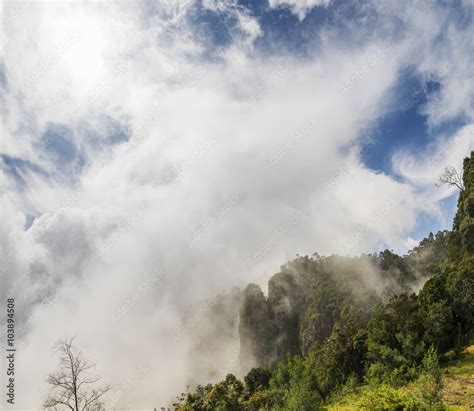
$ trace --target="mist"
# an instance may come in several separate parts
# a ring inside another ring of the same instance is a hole
[[[166,405],[190,383],[223,376],[226,370],[234,370],[238,345],[232,322],[213,345],[221,348],[197,366],[191,357],[198,338],[207,332],[200,324],[209,320],[205,301],[253,281],[265,288],[268,278],[297,253],[357,255],[389,248],[405,253],[413,243],[410,235],[421,215],[450,224],[441,203],[453,194],[448,188],[435,189],[432,182],[447,163],[459,166],[463,155],[474,147],[472,111],[464,102],[474,97],[467,66],[449,64],[466,44],[466,33],[453,27],[449,36],[435,46],[431,43],[448,17],[445,9],[371,5],[386,23],[399,18],[407,24],[398,38],[389,30],[345,27],[343,33],[329,26],[316,34],[304,56],[275,43],[272,53],[262,53],[257,44],[262,32],[258,19],[232,2],[203,2],[202,7],[229,16],[229,43],[215,45],[207,32],[190,18],[198,6],[192,1],[135,2],[2,3],[3,18],[0,63],[1,111],[0,226],[2,301],[15,295],[19,320],[16,410],[38,408],[45,397],[44,375],[56,367],[51,347],[59,337],[74,335],[105,381],[116,386],[108,406],[147,409]],[[442,91],[436,100],[424,105],[428,123],[463,115],[468,119],[459,132],[438,134],[422,154],[398,150],[394,176],[367,168],[362,155],[371,143],[371,129],[400,103],[395,87],[403,70],[410,66],[422,76],[435,76],[440,82]],[[291,2],[271,2],[273,7],[286,3],[301,20],[307,11]],[[353,37],[354,45],[340,42],[347,29]],[[452,104],[451,93],[461,96]]]

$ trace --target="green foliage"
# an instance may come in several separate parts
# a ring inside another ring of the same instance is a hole
[[[244,409],[250,411],[270,410],[276,408],[272,405],[282,402],[279,398],[279,393],[273,391],[269,389],[264,389],[260,388],[255,391],[252,394],[244,403]]]
[[[244,380],[247,394],[249,396],[253,395],[257,390],[263,390],[269,387],[270,379],[272,375],[270,371],[261,367],[251,369],[249,373],[245,376]]]
[[[385,410],[390,411],[396,411],[409,410],[418,411],[424,409],[423,403],[412,394],[408,392],[403,393],[388,385],[382,385],[376,388],[364,390],[361,394],[357,404],[358,409],[363,410],[374,410],[381,411]]]
[[[216,384],[204,398],[204,408],[210,410],[238,410],[243,409],[243,400],[244,386],[241,381],[236,378],[233,374],[228,374],[224,380]]]
[[[205,403],[205,399],[212,389],[214,387],[210,384],[207,384],[205,387],[200,385],[197,386],[195,392],[186,394],[182,393],[173,404],[176,410],[180,411],[203,410],[207,410]]]
[[[456,331],[456,345],[459,350],[466,345],[471,340],[474,335],[474,268],[463,270],[461,269],[450,274],[447,280],[447,287],[452,301],[453,321]]]
[[[423,340],[423,322],[419,315],[419,308],[417,296],[403,294],[393,298],[387,305],[380,305],[374,313],[369,323],[367,343],[368,352],[367,356],[370,364],[368,376],[371,381],[377,380],[394,384],[399,384],[413,378],[416,373],[416,366],[424,356],[425,344]]]
[[[243,402],[244,387],[243,383],[232,374],[228,374],[224,380],[214,385],[209,384],[204,387],[199,385],[195,392],[181,395],[173,405],[176,410],[183,411],[206,411],[217,410],[221,411],[234,410],[236,411],[244,409]]]
[[[474,150],[469,157],[464,160],[464,170],[463,175],[464,189],[459,195],[457,212],[454,222],[452,238],[449,244],[449,265],[447,271],[446,287],[452,299],[453,314],[456,331],[457,344],[458,352],[474,335]]]
[[[428,404],[430,409],[435,406],[441,404],[442,380],[438,355],[433,345],[426,353],[423,359],[422,368],[422,372],[419,378],[419,385],[422,399]]]
[[[446,230],[444,231],[440,231],[433,236],[433,233],[429,233],[428,237],[424,239],[412,250],[409,253],[405,260],[408,267],[411,272],[417,273],[426,278],[430,278],[437,274],[441,274],[444,270],[448,255],[448,245],[451,233]]]
[[[312,367],[312,363],[299,356],[288,356],[287,361],[280,363],[270,382],[270,386],[273,392],[280,394],[274,395],[274,406],[290,410],[313,410],[317,409],[321,403],[321,399],[315,377]]]
[[[181,395],[175,405],[177,410],[319,410],[331,399],[349,393],[358,393],[358,408],[372,410],[429,410],[444,409],[441,399],[442,384],[439,355],[449,350],[460,352],[474,336],[474,151],[464,164],[464,190],[460,194],[453,230],[431,234],[406,256],[401,257],[388,250],[355,258],[334,256],[322,257],[318,255],[299,257],[285,265],[269,282],[269,295],[267,299],[257,285],[247,286],[241,308],[240,329],[241,345],[257,362],[270,368],[252,368],[242,383],[231,374],[215,385],[198,386],[194,392]],[[374,267],[378,274],[383,298],[368,290],[366,281]],[[412,390],[403,390],[395,388],[411,383]],[[414,291],[424,284],[417,296]]]
[[[311,351],[307,357],[306,361],[310,364],[316,383],[318,391],[323,398],[327,398],[336,388],[345,384],[349,377],[360,379],[362,378],[366,353],[366,334],[365,330],[358,321],[358,315],[348,310],[343,311],[341,320],[335,325],[332,335],[322,344]]]

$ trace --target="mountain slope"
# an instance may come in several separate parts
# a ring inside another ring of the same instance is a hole
[[[462,351],[474,341],[474,153],[464,160],[464,187],[459,196],[458,207],[452,230],[430,235],[406,256],[401,257],[388,250],[376,255],[363,255],[357,258],[334,256],[322,257],[318,255],[299,257],[281,267],[281,271],[270,278],[268,298],[256,284],[250,284],[243,293],[239,315],[240,357],[242,370],[247,373],[243,382],[231,374],[216,384],[199,385],[194,392],[183,393],[174,404],[177,410],[317,410],[335,406],[336,398],[345,398],[346,406],[382,410],[422,410],[445,409],[443,402],[470,401],[472,365],[471,350],[467,353],[465,359],[453,366],[462,356]],[[442,369],[449,359],[451,366]]]

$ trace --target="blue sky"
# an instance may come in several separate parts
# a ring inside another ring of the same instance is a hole
[[[267,1],[253,1],[239,0],[237,6],[257,19],[263,32],[254,42],[254,53],[266,56],[288,53],[303,60],[313,58],[321,49],[321,36],[331,32],[339,44],[349,48],[385,29],[386,20],[380,18],[379,11],[371,1],[354,2],[341,0],[329,2],[329,6],[316,6],[306,12],[303,19],[294,12],[289,5],[272,8]],[[374,120],[365,131],[365,141],[361,157],[365,165],[376,172],[381,172],[392,176],[396,179],[401,178],[393,171],[392,158],[395,153],[401,150],[410,152],[413,157],[421,156],[431,146],[439,134],[452,135],[469,123],[469,119],[462,114],[436,125],[430,124],[429,116],[425,111],[426,104],[437,96],[442,86],[436,75],[428,77],[419,72],[415,66],[408,65],[400,69],[397,81],[391,93],[392,102],[384,114]],[[198,2],[190,19],[206,36],[206,44],[211,52],[231,44],[239,23],[226,12],[210,10]],[[441,201],[440,206],[444,215],[443,219],[423,214],[410,234],[412,238],[420,239],[431,231],[449,229],[456,209],[456,192],[453,195]],[[465,12],[462,2],[445,0],[430,4],[418,4],[419,9],[423,10],[435,5],[446,12],[450,16],[445,25],[454,22],[458,27],[468,28],[472,17]],[[389,35],[396,38],[403,35],[404,27],[403,21],[399,20],[395,23],[396,29]],[[359,24],[364,28],[354,36],[353,27]],[[441,32],[439,42],[445,33]]]

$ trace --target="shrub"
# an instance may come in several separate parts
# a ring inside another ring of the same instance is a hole
[[[411,394],[405,392],[401,392],[391,386],[385,385],[381,385],[381,386],[363,391],[357,405],[358,409],[363,410],[378,410],[402,411],[421,410],[425,409],[423,403]]]

